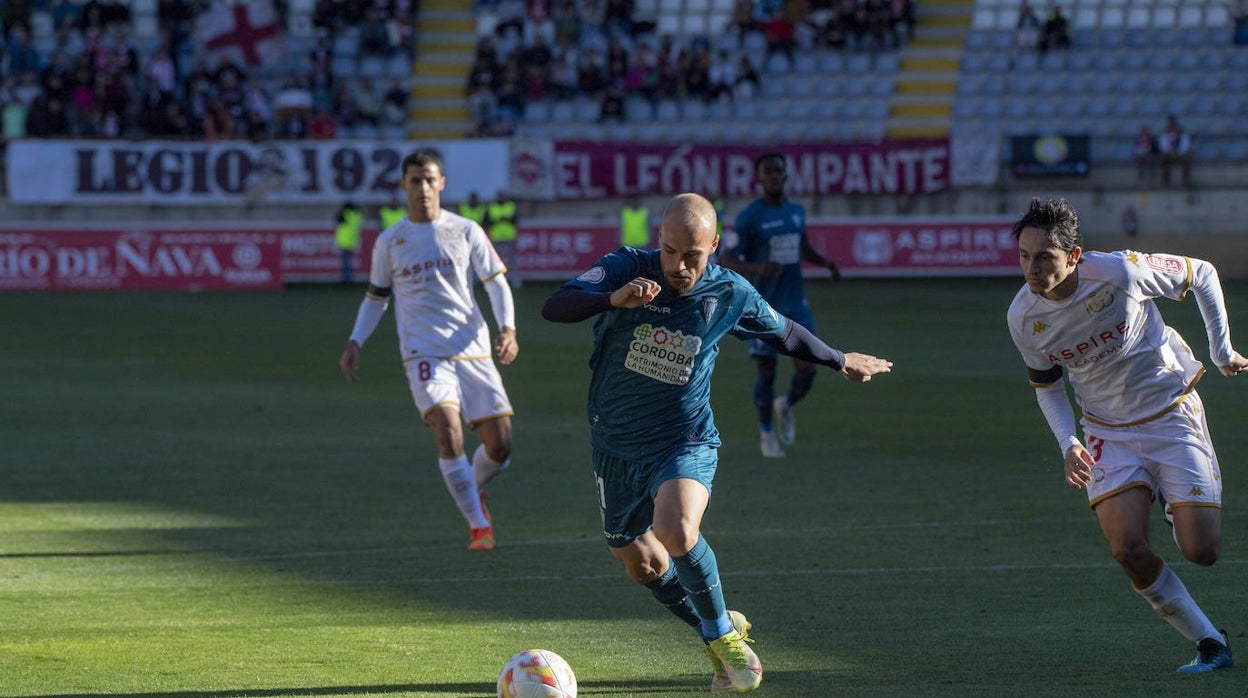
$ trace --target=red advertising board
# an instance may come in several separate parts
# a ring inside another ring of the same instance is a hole
[[[882,219],[848,219],[842,222],[808,224],[808,235],[813,246],[835,262],[847,275],[892,277],[913,276],[993,276],[1019,273],[1017,244],[1012,235],[1012,220],[983,218]]]
[[[132,290],[211,290],[277,288],[282,284],[279,236],[266,231],[119,229],[42,229],[0,230],[0,290],[35,291]]]
[[[342,278],[340,253],[327,227],[272,225],[232,228],[141,226],[78,228],[47,226],[0,227],[0,291],[164,290],[277,288],[287,282],[337,282]],[[1017,273],[1017,251],[1009,219],[979,218],[878,219],[864,218],[810,221],[807,233],[814,248],[836,261],[846,276],[981,276]],[[514,271],[531,280],[565,280],[582,272],[603,255],[620,247],[617,226],[575,221],[528,221],[518,229]],[[377,228],[363,230],[362,249],[352,258],[355,281],[366,280]],[[733,232],[727,229],[725,244],[731,244]]]

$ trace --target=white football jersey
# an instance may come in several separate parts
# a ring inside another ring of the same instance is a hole
[[[1123,251],[1113,253],[1085,252],[1078,267],[1078,287],[1070,297],[1056,302],[1031,292],[1026,285],[1017,293],[1007,313],[1011,335],[1027,366],[1041,372],[1060,365],[1067,375],[1084,416],[1113,427],[1143,421],[1162,413],[1194,386],[1205,369],[1181,336],[1165,324],[1153,298],[1183,299],[1196,278],[1201,283],[1217,284],[1217,277],[1208,263],[1180,256]],[[1221,313],[1220,331],[1210,333],[1214,357],[1231,357],[1230,341],[1220,291],[1213,295],[1218,299],[1212,312]],[[1202,303],[1207,326],[1211,322]]]
[[[474,272],[477,279],[487,280],[505,272],[506,268],[478,223],[442,209],[438,219],[428,223],[417,223],[405,218],[381,233],[373,250],[370,282],[373,286],[392,289],[401,351],[405,360],[414,356],[471,359],[489,358],[492,354],[488,327],[473,294]]]

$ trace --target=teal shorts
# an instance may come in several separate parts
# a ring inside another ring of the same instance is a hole
[[[593,453],[599,504],[605,540],[610,547],[625,547],[649,530],[653,522],[654,498],[663,482],[675,479],[693,479],[703,484],[710,493],[717,464],[717,449],[706,444],[674,450],[657,462],[632,461],[612,456],[595,449]]]

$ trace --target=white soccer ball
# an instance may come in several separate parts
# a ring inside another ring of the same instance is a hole
[[[576,678],[569,664],[559,655],[548,650],[538,649],[528,649],[514,655],[502,668],[497,681],[497,698],[575,698],[577,694],[577,683]]]

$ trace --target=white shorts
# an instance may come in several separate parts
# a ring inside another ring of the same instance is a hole
[[[1171,507],[1192,506],[1221,507],[1222,483],[1219,465],[1209,434],[1202,401],[1197,393],[1191,392],[1183,403],[1156,419],[1139,425],[1127,427],[1107,427],[1082,420],[1085,445],[1096,461],[1087,491],[1091,507],[1113,495],[1136,486],[1144,486],[1155,494],[1159,491]]]
[[[513,415],[512,408],[495,363],[491,358],[459,360],[418,357],[405,360],[405,369],[414,400],[422,415],[439,406],[457,407],[465,421],[472,425],[490,418]]]

